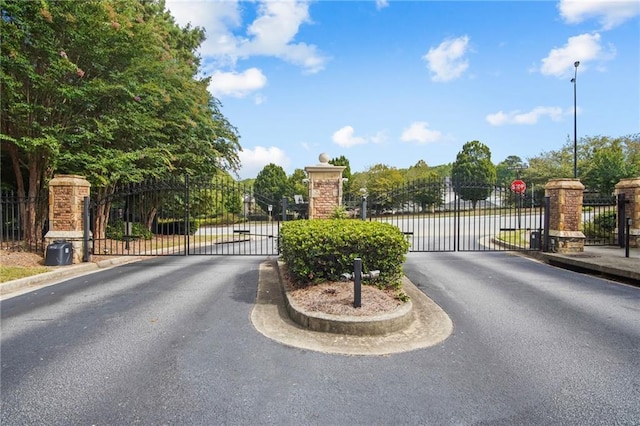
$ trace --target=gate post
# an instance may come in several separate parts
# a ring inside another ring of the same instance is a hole
[[[581,230],[582,222],[582,210],[584,185],[577,179],[552,179],[545,186],[545,196],[549,198],[549,237],[550,251],[565,253],[583,252],[584,248],[585,236]]]
[[[320,164],[313,166],[304,167],[308,177],[309,198],[309,219],[325,218],[330,218],[336,208],[342,205],[343,188],[342,174],[346,166],[335,166],[328,163],[329,159],[328,155],[323,153],[319,157]]]
[[[83,257],[84,229],[84,199],[90,195],[90,184],[84,177],[76,175],[56,175],[49,183],[49,230],[45,236],[45,255],[47,246],[56,240],[65,240],[73,245],[73,263],[82,263]]]
[[[637,178],[623,179],[617,184],[615,186],[615,193],[617,196],[624,194],[625,203],[624,204],[624,208],[619,210],[623,211],[624,216],[622,223],[625,223],[626,219],[631,219],[631,225],[629,231],[629,241],[630,247],[640,248],[640,177]]]

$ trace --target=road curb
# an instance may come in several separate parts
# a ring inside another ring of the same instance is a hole
[[[96,262],[90,262],[79,264],[60,266],[54,267],[55,270],[2,283],[0,283],[0,295],[3,296],[33,287],[49,284],[59,281],[66,278],[73,277],[120,265],[137,261],[141,259],[140,257],[117,257],[119,258],[108,259]]]

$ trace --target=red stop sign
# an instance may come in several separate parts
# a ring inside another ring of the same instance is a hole
[[[526,185],[524,181],[520,180],[514,180],[511,184],[510,189],[514,192],[520,194],[524,193],[526,190]]]

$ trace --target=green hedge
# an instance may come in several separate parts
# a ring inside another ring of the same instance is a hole
[[[583,232],[587,238],[609,238],[617,226],[617,216],[615,211],[609,211],[597,215],[590,221],[586,222],[583,226]]]
[[[131,228],[131,235],[127,236],[125,234],[125,222],[121,220],[118,220],[106,226],[106,238],[117,240],[123,240],[127,237],[147,240],[151,239],[153,235],[151,231],[146,228],[143,224],[137,222],[133,222]]]
[[[293,279],[300,284],[328,281],[337,281],[342,273],[353,271],[353,260],[358,257],[362,259],[363,271],[380,270],[379,282],[400,289],[403,274],[402,265],[405,260],[409,245],[403,233],[395,226],[385,223],[338,219],[287,221],[281,225],[279,245],[282,260],[286,262]]]

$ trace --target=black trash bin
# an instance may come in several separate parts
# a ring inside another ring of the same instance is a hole
[[[48,266],[71,265],[73,262],[73,248],[72,244],[64,240],[57,240],[47,246],[45,261],[45,265]]]
[[[540,243],[541,237],[541,231],[531,231],[530,234],[530,249],[532,249],[539,250],[541,246],[541,241]]]

